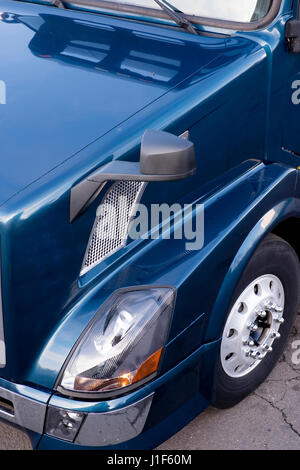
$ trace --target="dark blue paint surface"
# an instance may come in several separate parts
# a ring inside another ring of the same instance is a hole
[[[293,15],[290,0],[283,1],[279,17],[264,30],[245,33],[192,35],[180,30],[150,23],[75,11],[65,11],[30,3],[5,0],[1,4],[0,39],[0,79],[7,83],[7,104],[0,107],[1,172],[0,177],[0,224],[3,303],[7,366],[0,370],[1,378],[43,389],[51,395],[59,372],[76,340],[107,298],[119,288],[137,285],[171,285],[177,288],[176,306],[159,378],[138,391],[110,402],[83,403],[53,395],[50,401],[57,406],[98,412],[122,407],[156,390],[156,396],[145,431],[135,442],[125,443],[124,448],[151,448],[184,425],[212,400],[214,366],[227,309],[237,281],[255,249],[264,236],[286,218],[300,216],[299,188],[297,178],[299,135],[296,124],[297,110],[288,102],[292,79],[298,74],[298,57],[289,54],[284,37],[285,22]],[[104,163],[114,159],[138,161],[141,138],[147,128],[166,130],[178,135],[188,129],[196,148],[197,174],[188,180],[174,183],[150,183],[144,194],[142,203],[205,203],[205,245],[201,251],[185,251],[185,241],[135,241],[79,279],[79,272],[101,194],[85,213],[73,223],[69,223],[70,188]],[[40,448],[73,447],[44,435]],[[287,127],[287,116],[292,125]]]
[[[6,1],[8,11],[15,11],[15,21],[1,21],[0,40],[5,45],[0,51],[1,78],[7,85],[7,105],[1,107],[1,149],[7,163],[2,167],[0,201],[4,202],[14,193],[41,177],[71,157],[89,144],[115,129],[120,132],[120,128],[128,119],[178,85],[214,59],[219,52],[209,48],[207,42],[191,41],[189,35],[185,40],[175,39],[162,34],[156,27],[147,34],[141,25],[100,18],[73,13],[63,14],[52,9]]]

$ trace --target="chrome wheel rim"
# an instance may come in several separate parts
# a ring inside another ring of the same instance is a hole
[[[280,328],[284,320],[283,316],[284,312],[285,299],[283,286],[279,278],[273,275],[269,274],[257,278],[247,286],[245,290],[241,293],[230,312],[224,330],[221,345],[221,360],[222,366],[226,374],[232,377],[236,378],[244,376],[252,372],[265,358],[272,350],[273,343],[280,338]]]

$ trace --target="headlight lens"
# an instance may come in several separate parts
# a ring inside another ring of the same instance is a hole
[[[66,390],[78,392],[97,393],[115,391],[134,384],[139,384],[142,380],[149,379],[157,372],[164,346],[166,341],[174,304],[175,290],[168,288],[133,289],[131,290],[121,291],[106,304],[96,316],[77,345],[64,371],[60,385]]]

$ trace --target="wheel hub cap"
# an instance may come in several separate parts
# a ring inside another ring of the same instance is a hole
[[[283,315],[284,311],[284,291],[283,286],[279,278],[273,275],[264,275],[253,281],[241,294],[235,303],[229,314],[224,330],[221,346],[221,360],[224,371],[231,377],[241,377],[246,375],[252,371],[272,350],[272,346],[275,341],[280,338],[280,329],[281,325],[284,321]]]

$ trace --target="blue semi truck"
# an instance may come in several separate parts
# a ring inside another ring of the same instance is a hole
[[[291,0],[126,0],[122,1],[82,0],[1,0],[0,10],[0,142],[1,146],[0,205],[1,306],[0,313],[0,419],[27,431],[34,449],[152,449],[187,424],[210,404],[222,408],[234,406],[264,381],[282,354],[300,301],[300,130],[300,2]]]

